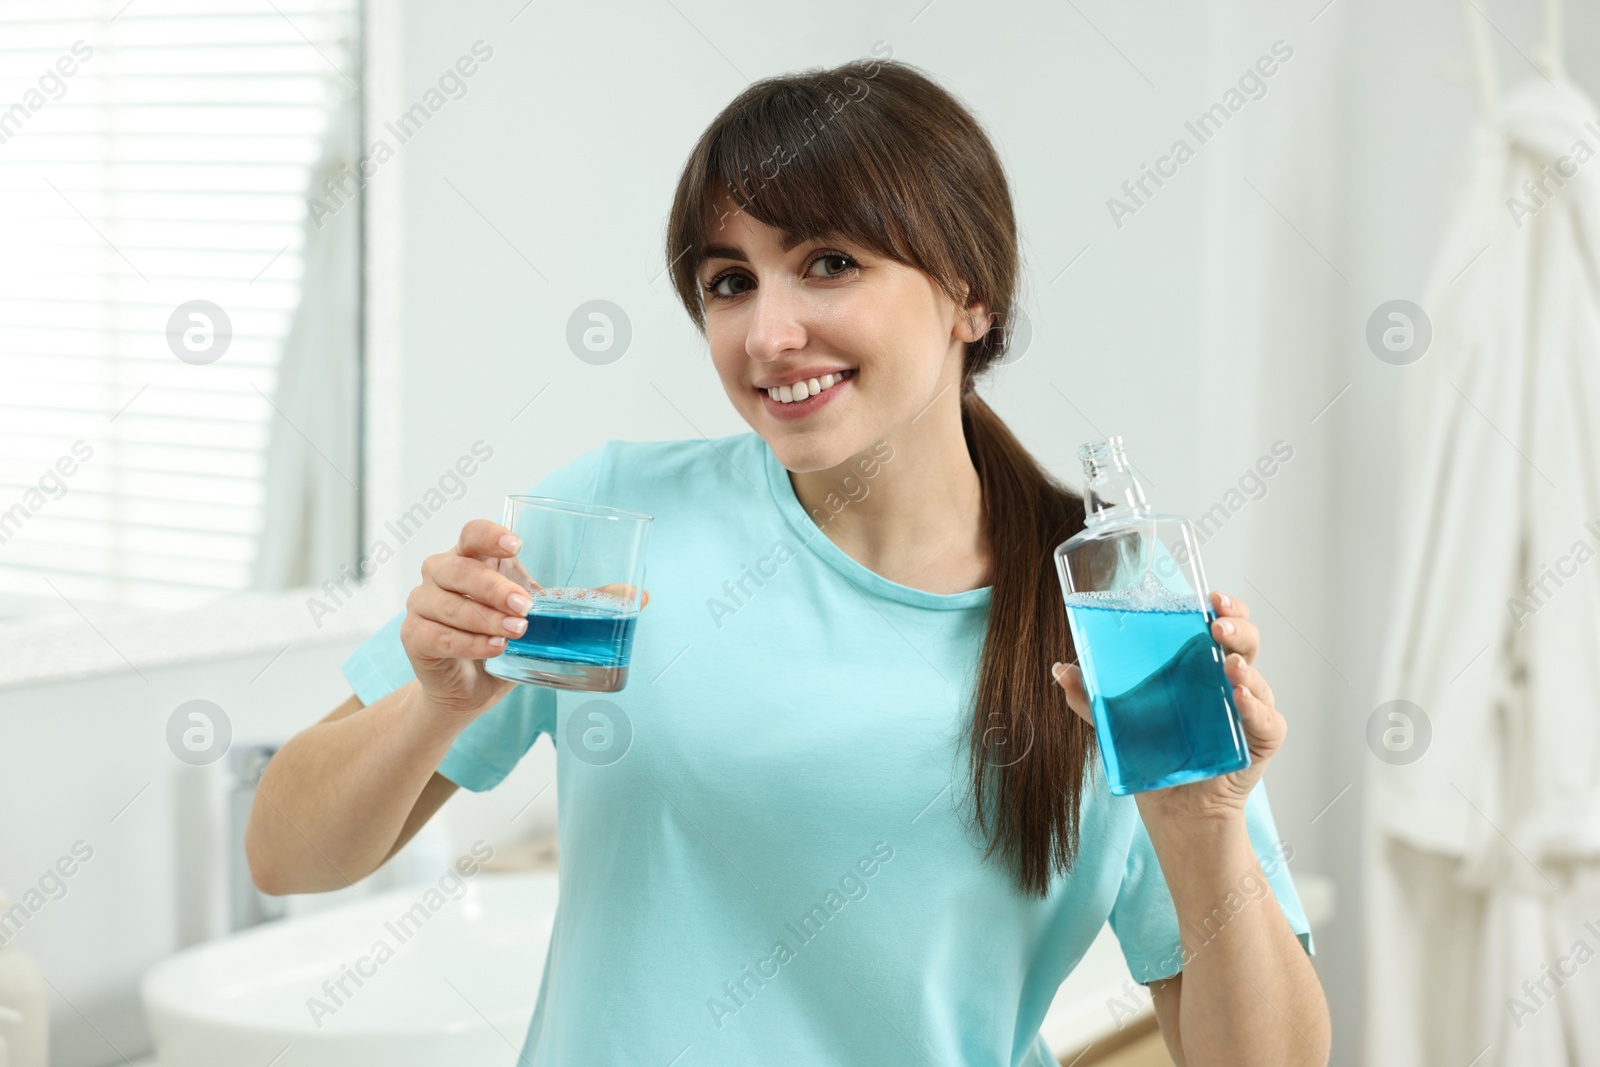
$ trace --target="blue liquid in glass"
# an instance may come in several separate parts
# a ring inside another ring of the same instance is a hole
[[[1073,623],[1086,687],[1093,696],[1092,708],[1111,793],[1123,796],[1229,773],[1249,765],[1249,751],[1224,666],[1225,654],[1209,633],[1212,611],[1131,609],[1102,600],[1099,607],[1083,603],[1094,594],[1070,597],[1067,609]]]
[[[613,598],[599,596],[580,597],[538,597],[527,615],[527,628],[520,637],[508,640],[504,654],[577,665],[610,669],[626,667],[630,660],[633,635],[638,616],[638,610]]]

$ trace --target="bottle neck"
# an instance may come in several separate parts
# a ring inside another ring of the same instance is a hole
[[[1143,490],[1128,461],[1119,436],[1108,441],[1087,443],[1079,449],[1079,457],[1083,464],[1085,518],[1086,524],[1144,516],[1150,512]]]

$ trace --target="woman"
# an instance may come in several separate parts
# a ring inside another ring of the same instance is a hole
[[[665,250],[677,293],[706,340],[723,389],[753,431],[716,440],[609,442],[550,474],[532,492],[609,504],[656,515],[650,550],[651,605],[637,628],[630,685],[607,698],[502,682],[482,668],[522,626],[528,603],[492,563],[516,550],[507,530],[484,519],[467,523],[456,547],[428,558],[406,607],[344,664],[357,696],[285,745],[263,775],[247,843],[256,883],[273,894],[339,888],[381,866],[456,789],[495,786],[543,732],[557,747],[562,898],[523,1062],[541,1064],[1048,1064],[1039,1023],[1058,986],[1109,918],[1136,979],[1149,985],[1166,1043],[1179,1064],[1326,1064],[1330,1029],[1302,909],[1278,853],[1261,773],[1286,733],[1269,684],[1252,666],[1261,638],[1242,603],[1217,595],[1215,628],[1251,744],[1252,766],[1228,776],[1127,798],[1107,793],[1085,698],[1073,657],[1050,550],[1083,526],[1083,500],[1051,479],[974,391],[974,380],[1003,353],[1019,266],[1007,179],[984,132],[957,101],[909,65],[875,60],[756,82],[719,114],[691,153],[674,198]]]

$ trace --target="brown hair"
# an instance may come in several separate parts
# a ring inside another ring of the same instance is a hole
[[[678,185],[667,226],[666,253],[677,295],[702,335],[706,327],[698,269],[717,222],[710,215],[723,194],[758,221],[804,239],[845,235],[887,258],[924,270],[957,305],[985,302],[996,324],[966,349],[961,378],[962,431],[980,480],[993,566],[992,596],[968,745],[978,827],[989,837],[984,859],[1003,853],[1023,891],[1043,898],[1058,866],[1068,870],[1076,857],[1083,781],[1094,749],[1094,730],[1069,708],[1047,665],[1075,660],[1052,554],[1055,547],[1084,526],[1084,502],[1042,468],[974,389],[975,378],[1005,353],[1019,272],[1016,226],[1006,176],[986,133],[964,106],[915,67],[894,60],[859,60],[828,69],[794,72],[752,83],[715,118],[691,151]]]

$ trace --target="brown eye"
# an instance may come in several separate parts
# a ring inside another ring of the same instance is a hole
[[[839,277],[846,273],[857,264],[850,256],[840,253],[826,252],[820,254],[812,261],[811,266],[821,263],[838,263],[843,264],[837,272],[825,271],[819,277]]]
[[[704,286],[705,291],[716,299],[730,299],[740,294],[739,292],[727,293],[720,291],[719,287],[722,282],[738,279],[749,281],[743,274],[735,272],[727,272],[717,276]]]

